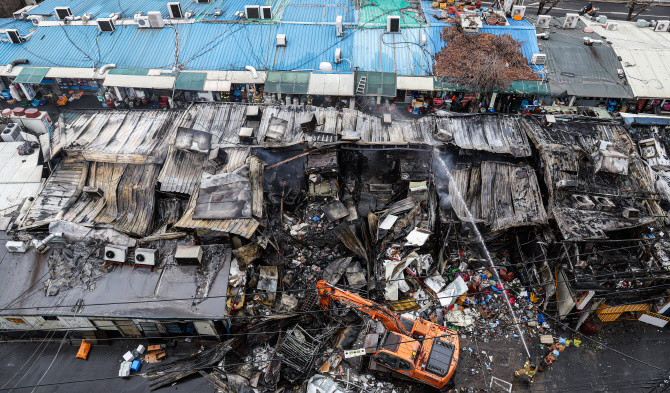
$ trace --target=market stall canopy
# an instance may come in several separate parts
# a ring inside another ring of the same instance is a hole
[[[200,91],[205,91],[205,83],[207,79],[207,72],[190,73],[192,72],[183,72],[178,75],[176,80],[175,89],[181,90]]]
[[[509,86],[501,91],[497,91],[500,93],[517,94],[550,95],[550,90],[549,85],[546,81],[524,80],[519,80],[515,81],[511,81]],[[437,91],[471,92],[471,88],[458,82],[458,81],[444,77],[435,76],[434,79],[434,90]]]
[[[45,78],[70,78],[93,79],[104,79],[104,75],[98,75],[94,69],[92,68],[66,67],[51,67],[46,74]]]
[[[122,75],[108,74],[103,83],[103,86],[110,87],[125,87],[140,88],[163,89],[172,89],[175,82],[175,77],[171,76],[154,76],[132,75]]]
[[[309,89],[310,73],[304,72],[278,71],[269,71],[266,79],[264,92],[269,93],[298,94],[307,94]]]
[[[319,73],[315,72],[310,74],[308,89],[308,94],[319,95],[348,96],[354,96],[354,74],[352,73],[343,74],[339,73]]]
[[[395,97],[396,95],[397,73],[360,71],[356,73],[356,95],[377,96]]]
[[[41,82],[44,78],[49,70],[49,68],[43,67],[24,67],[18,75],[13,82],[16,83],[26,83],[37,84]]]
[[[432,77],[419,77],[397,76],[397,89],[400,90],[423,91],[434,91],[434,83]]]

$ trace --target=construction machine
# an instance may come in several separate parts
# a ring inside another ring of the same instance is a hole
[[[366,344],[366,352],[371,354],[370,368],[390,370],[399,376],[423,383],[441,390],[453,388],[453,376],[458,363],[459,349],[458,333],[452,330],[421,318],[413,320],[400,316],[383,306],[352,293],[338,288],[323,280],[317,283],[317,290],[320,306],[324,309],[331,309],[333,301],[370,315],[373,320],[380,322],[383,326],[383,331],[380,338],[375,345]]]

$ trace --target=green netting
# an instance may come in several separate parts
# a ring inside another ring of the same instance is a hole
[[[416,12],[411,7],[409,2],[402,0],[375,0],[374,2],[364,3],[360,10],[358,28],[374,28],[385,27],[387,23],[387,16],[400,16],[400,24],[401,28],[416,27],[420,27],[428,24],[422,23]]]
[[[396,96],[397,77],[396,73],[361,71],[356,73],[356,80],[355,89],[358,89],[362,77],[366,77],[364,93],[361,94],[357,92],[357,95],[379,96],[394,97]]]
[[[204,87],[205,81],[208,73],[186,72],[181,72],[177,77],[175,85],[175,89],[182,90],[198,91],[202,91]]]
[[[41,82],[44,78],[49,69],[50,68],[38,67],[25,67],[21,71],[14,80],[13,83],[26,83],[37,84]]]
[[[499,92],[513,94],[551,95],[548,83],[541,81],[534,81],[520,80],[518,81],[512,81],[509,87]],[[472,90],[465,85],[459,83],[459,82],[442,77],[434,77],[434,87],[435,91],[448,91],[471,92]]]
[[[299,94],[307,94],[309,83],[310,73],[306,72],[273,71],[269,71],[265,82],[264,91],[268,93]]]
[[[108,74],[123,75],[128,75],[147,76],[149,72],[149,69],[129,69],[113,68],[108,71]]]

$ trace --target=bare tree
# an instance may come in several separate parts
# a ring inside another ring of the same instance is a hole
[[[543,14],[545,15],[549,13],[552,9],[554,7],[560,3],[560,0],[540,0],[539,4],[538,5],[537,15]],[[549,5],[549,8],[545,11],[543,13],[544,7],[545,5]]]
[[[0,18],[12,18],[14,12],[24,7],[25,5],[23,0],[0,0]]]
[[[634,0],[630,0],[626,5],[628,9],[628,14],[626,20],[630,21],[635,18],[637,18],[640,14],[648,9],[656,0],[642,1]],[[637,13],[633,15],[636,11]]]

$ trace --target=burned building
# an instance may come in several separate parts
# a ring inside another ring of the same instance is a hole
[[[566,116],[551,120],[537,116],[435,114],[418,118],[377,117],[362,111],[316,107],[193,103],[188,109],[163,111],[66,111],[51,138],[46,160],[53,170],[37,195],[4,219],[10,222],[7,239],[15,248],[0,272],[16,278],[2,296],[8,306],[0,312],[0,324],[7,331],[66,329],[88,334],[157,337],[196,335],[227,341],[175,364],[155,368],[181,371],[172,377],[153,377],[150,386],[155,389],[194,373],[183,369],[193,362],[210,366],[219,362],[228,375],[238,375],[242,384],[269,391],[313,381],[331,383],[315,374],[361,376],[368,371],[398,371],[405,361],[395,339],[416,329],[434,328],[457,337],[441,342],[431,363],[427,348],[416,367],[445,376],[460,359],[458,340],[471,333],[493,340],[510,334],[524,340],[552,330],[551,317],[577,328],[588,318],[607,320],[628,305],[648,316],[660,315],[667,300],[668,261],[662,196],[653,188],[658,179],[648,168],[665,169],[640,152],[627,128],[619,122]],[[346,292],[347,303],[331,306],[318,284]],[[379,316],[399,321],[403,328],[386,327]],[[244,369],[226,369],[225,364],[247,363]],[[214,372],[205,376],[219,384]]]

